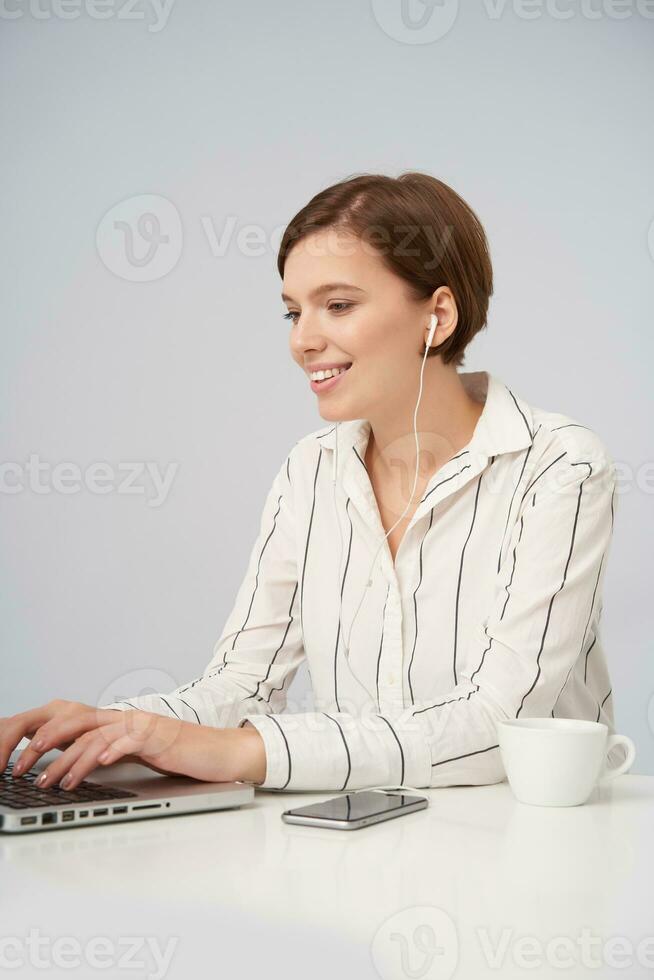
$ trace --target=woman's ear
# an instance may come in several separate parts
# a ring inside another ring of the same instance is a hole
[[[431,314],[436,316],[438,323],[435,335],[436,341],[432,340],[430,346],[438,347],[455,331],[458,321],[458,308],[453,294],[449,286],[441,286],[433,293],[432,300],[433,304]]]

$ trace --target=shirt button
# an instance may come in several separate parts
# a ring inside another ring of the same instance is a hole
[[[392,674],[388,674],[387,681],[389,685],[394,685],[396,682],[396,675]]]

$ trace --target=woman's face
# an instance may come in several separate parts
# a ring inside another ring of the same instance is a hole
[[[321,416],[328,420],[386,417],[394,406],[398,409],[415,400],[421,365],[419,351],[423,350],[433,305],[433,296],[420,304],[408,297],[406,283],[385,267],[380,256],[369,243],[333,228],[313,233],[292,247],[285,264],[282,297],[288,309],[286,316],[291,323],[289,344],[292,356],[309,379],[309,372],[321,364],[352,365],[337,381],[314,387]]]

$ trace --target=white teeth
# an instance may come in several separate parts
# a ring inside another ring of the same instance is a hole
[[[326,371],[319,371],[311,373],[310,377],[312,381],[317,381],[327,379],[342,373],[347,370],[346,366],[338,369],[329,369]]]

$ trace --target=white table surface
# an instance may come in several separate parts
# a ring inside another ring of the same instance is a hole
[[[618,977],[654,976],[654,941],[638,946],[654,933],[654,778],[627,774],[593,794],[585,805],[565,808],[532,807],[516,802],[508,784],[423,790],[431,803],[426,810],[352,832],[284,824],[280,811],[337,794],[256,792],[254,801],[243,808],[212,813],[20,835],[0,835],[0,935],[23,945],[5,954],[21,961],[20,969],[2,970],[13,977],[256,977],[433,978]],[[82,943],[81,965],[74,969],[55,961],[52,942],[65,935]],[[89,940],[102,935],[115,945],[107,969],[91,968],[84,958]],[[42,953],[50,969],[37,967],[25,939],[31,928],[52,944]],[[127,956],[126,936],[142,944],[131,957],[144,965],[140,970],[119,967],[118,956]],[[147,941],[163,950],[172,937],[170,962],[158,972]],[[493,966],[490,949],[505,939],[504,961]],[[572,957],[572,966],[562,969],[552,957]],[[589,963],[583,945],[583,929],[591,938]],[[546,946],[559,936],[566,946]]]

